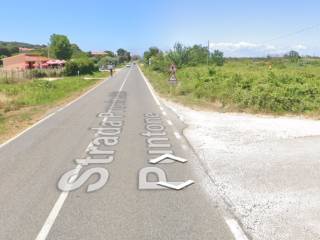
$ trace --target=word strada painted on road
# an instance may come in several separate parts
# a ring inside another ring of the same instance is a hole
[[[75,160],[77,167],[74,169],[69,171],[62,175],[58,183],[58,188],[62,191],[66,192],[76,190],[82,186],[94,175],[98,175],[98,180],[94,183],[88,183],[87,192],[92,192],[101,189],[107,182],[109,178],[109,173],[107,169],[103,167],[93,167],[85,170],[79,176],[79,172],[83,167],[95,164],[109,164],[113,162],[116,151],[113,149],[119,142],[121,133],[124,123],[124,119],[126,104],[126,92],[118,92],[111,94],[111,104],[108,111],[100,113],[96,116],[101,119],[99,127],[90,128],[95,132],[95,137],[90,143],[86,150],[87,157]]]
[[[156,158],[149,159],[148,163],[155,164],[161,163],[162,164],[169,164],[177,162],[182,163],[188,162],[187,160],[179,157],[174,156],[171,144],[164,127],[160,115],[155,113],[148,113],[144,115],[145,129],[147,130],[140,135],[146,137],[147,153],[152,156],[156,155]],[[139,190],[156,190],[169,189],[180,190],[194,183],[191,179],[185,182],[168,182],[167,179],[166,172],[162,169],[158,167],[144,167],[139,172],[139,181],[138,186]],[[155,175],[159,181],[148,181],[148,177],[151,175]]]

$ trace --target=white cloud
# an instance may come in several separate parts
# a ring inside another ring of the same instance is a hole
[[[253,43],[242,41],[238,42],[216,42],[210,43],[210,47],[211,51],[218,49],[224,52],[226,56],[239,57],[251,57],[271,55],[281,55],[291,50],[294,50],[302,52],[308,49],[305,45],[299,44],[292,46],[282,47],[269,44],[261,44]]]
[[[304,45],[298,44],[300,45],[293,46],[292,49],[297,50],[305,50],[308,48]]]
[[[246,50],[244,49],[251,50],[249,49],[258,50],[276,50],[276,47],[272,45],[256,44],[255,43],[243,42],[234,43],[230,42],[219,42],[217,43],[210,43],[210,48],[214,50],[214,49],[218,49],[224,51],[231,51]]]

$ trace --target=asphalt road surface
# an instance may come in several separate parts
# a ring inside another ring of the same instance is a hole
[[[197,161],[181,132],[184,127],[183,123],[157,100],[137,66],[133,65],[103,82],[87,94],[49,116],[18,137],[0,147],[0,239],[50,239],[54,240],[75,239],[138,239],[200,239],[235,239],[220,211],[209,198],[201,185],[203,175],[196,169]],[[175,161],[165,157],[164,161],[156,158],[166,153],[179,157]]]

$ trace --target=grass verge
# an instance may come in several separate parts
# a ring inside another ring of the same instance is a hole
[[[274,62],[271,66],[268,61],[239,60],[229,61],[222,67],[207,66],[187,67],[178,70],[177,75],[179,83],[176,87],[172,87],[168,83],[169,74],[152,70],[152,68],[142,66],[142,69],[155,88],[161,95],[180,102],[184,104],[207,108],[222,111],[242,111],[254,113],[275,114],[279,115],[287,114],[291,114],[295,115],[300,114],[318,118],[319,114],[320,98],[320,61],[306,60],[296,63],[292,63],[284,61]]]
[[[49,81],[38,79],[16,83],[7,84],[5,83],[0,83],[0,144],[17,133],[35,122],[41,118],[53,108],[64,104],[72,100],[102,80],[97,78],[87,79],[83,76],[78,77],[65,77],[65,78],[53,81]],[[108,73],[103,74],[99,73],[93,76],[103,78],[107,77]]]

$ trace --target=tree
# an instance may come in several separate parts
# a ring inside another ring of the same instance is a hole
[[[93,62],[88,58],[77,58],[79,59],[74,59],[67,62],[65,66],[64,74],[70,76],[77,75],[79,70],[79,74],[91,74],[96,70]]]
[[[72,52],[72,47],[68,38],[64,35],[53,34],[50,38],[50,47],[49,45],[50,51],[50,56],[52,56],[58,59],[62,59],[67,60],[71,58],[73,51]]]
[[[293,50],[292,49],[289,53],[285,54],[286,59],[287,58],[292,62],[298,62],[301,57],[300,56],[298,52]]]
[[[104,51],[107,55],[107,56],[111,57],[115,57],[115,53],[113,51],[107,50],[105,51]]]
[[[106,56],[102,58],[101,58],[98,63],[98,66],[101,67],[106,67],[106,66],[111,64],[113,65],[117,65],[118,63],[118,58],[116,57]]]
[[[131,60],[131,57],[130,52],[127,51],[121,48],[117,50],[117,52],[118,60],[120,64]]]
[[[144,52],[143,58],[145,63],[148,64],[149,64],[149,59],[152,59],[150,58],[155,57],[159,55],[161,51],[156,47],[150,47],[148,51]]]
[[[0,55],[5,56],[7,57],[11,55],[10,50],[9,52],[8,48],[2,47],[0,49]]]
[[[224,56],[223,52],[222,52],[218,50],[214,50],[214,51],[211,55],[211,61],[218,66],[223,66],[224,62]]]
[[[201,45],[194,45],[194,46],[188,49],[188,55],[189,57],[188,61],[188,65],[195,66],[200,64],[204,64],[207,62],[208,56],[208,48]]]
[[[188,48],[184,46],[180,43],[176,43],[174,46],[174,49],[169,51],[168,56],[168,58],[179,68],[180,68],[184,65],[187,65],[189,60],[189,52]]]
[[[71,44],[72,54],[72,58],[83,58],[89,56],[86,53],[81,50],[77,44]]]
[[[134,61],[140,60],[141,58],[141,56],[136,54],[135,54],[131,56],[131,59]]]

